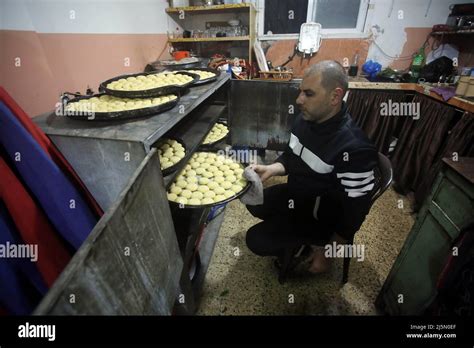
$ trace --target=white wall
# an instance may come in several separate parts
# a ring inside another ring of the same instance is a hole
[[[387,54],[394,57],[399,57],[407,38],[405,28],[430,28],[436,24],[445,24],[448,16],[450,12],[449,8],[450,4],[465,3],[473,3],[474,1],[470,0],[432,0],[430,6],[430,0],[371,0],[370,3],[373,4],[373,8],[369,9],[366,27],[368,31],[372,26],[379,25],[380,31],[376,37],[376,41],[382,50]],[[368,55],[368,59],[373,59],[385,66],[389,65],[393,60],[382,53],[382,51],[375,45],[371,45]],[[399,19],[399,11],[401,12],[403,18]],[[392,4],[393,2],[393,8],[390,15]]]
[[[173,21],[165,12],[169,2],[165,0],[1,0],[3,20],[0,24],[0,29],[13,30],[23,30],[36,31],[40,33],[107,33],[130,34],[165,33],[176,25]]]

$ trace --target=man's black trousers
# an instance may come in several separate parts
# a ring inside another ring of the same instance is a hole
[[[290,247],[295,248],[302,245],[324,245],[330,240],[332,233],[326,226],[314,218],[313,213],[316,199],[299,198],[289,194],[288,184],[280,184],[264,189],[264,202],[262,205],[252,206],[247,205],[248,211],[255,217],[262,219],[263,221],[253,226],[247,231],[246,242],[250,250],[256,254],[262,256],[280,256],[283,249]]]

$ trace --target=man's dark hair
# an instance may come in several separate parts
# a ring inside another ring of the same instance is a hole
[[[309,76],[315,74],[321,74],[321,84],[327,92],[331,91],[338,87],[343,88],[344,95],[348,88],[348,78],[344,68],[339,62],[330,60],[327,60],[316,63],[307,69],[304,76]]]

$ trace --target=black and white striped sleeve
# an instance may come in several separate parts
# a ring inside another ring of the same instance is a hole
[[[342,199],[341,230],[337,233],[347,239],[351,239],[361,226],[370,208],[371,194],[375,184],[375,170],[378,160],[377,150],[371,147],[358,149],[341,155],[342,157],[335,169],[335,173],[339,195]]]

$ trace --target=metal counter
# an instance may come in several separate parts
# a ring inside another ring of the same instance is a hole
[[[129,179],[149,152],[153,144],[211,96],[230,79],[230,75],[222,73],[215,82],[199,86],[192,87],[186,95],[182,96],[177,106],[170,110],[155,116],[129,121],[114,122],[82,121],[75,120],[62,116],[57,116],[52,112],[41,115],[33,119],[52,140],[73,167],[101,207],[105,211],[114,203]]]
[[[255,80],[232,80],[231,86],[229,108],[229,117],[231,140],[232,145],[272,150],[284,150],[289,140],[290,129],[293,117],[300,112],[295,102],[299,92],[300,79],[287,82],[278,82]]]

